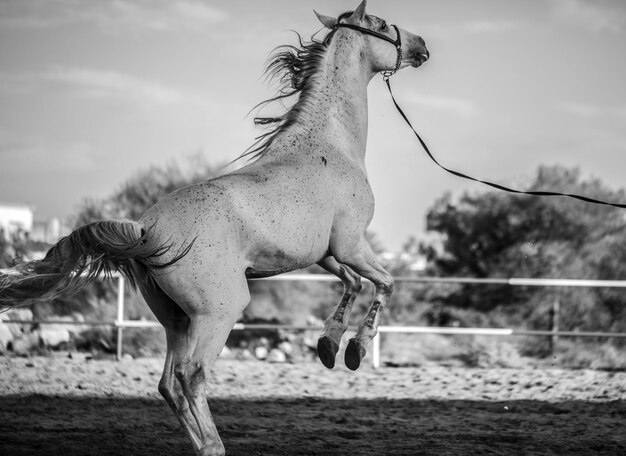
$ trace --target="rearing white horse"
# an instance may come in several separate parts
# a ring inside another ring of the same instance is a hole
[[[408,66],[419,67],[429,56],[423,39],[365,12],[365,0],[353,12],[341,14],[338,19],[317,14],[329,31],[325,39],[290,48],[278,54],[268,68],[281,74],[299,100],[282,117],[261,120],[276,125],[251,152],[255,159],[243,168],[222,177],[180,189],[163,198],[136,221],[103,221],[80,227],[53,247],[43,260],[27,263],[0,279],[0,307],[12,307],[74,291],[103,272],[121,271],[138,287],[167,334],[167,355],[159,389],[187,432],[198,455],[224,455],[224,449],[207,404],[206,387],[209,372],[237,318],[250,301],[247,279],[274,275],[317,264],[341,278],[345,288],[340,304],[326,322],[318,344],[318,354],[325,366],[332,368],[362,276],[375,284],[374,300],[355,337],[349,341],[344,360],[350,369],[357,369],[377,328],[380,314],[393,290],[393,278],[379,263],[364,236],[373,215],[374,199],[365,168],[367,125],[367,84],[377,72],[391,73]]]

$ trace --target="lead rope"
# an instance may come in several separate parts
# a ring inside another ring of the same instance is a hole
[[[626,204],[622,204],[603,201],[588,197],[574,194],[546,191],[523,191],[514,189],[495,183],[474,178],[465,174],[448,168],[439,163],[430,151],[428,147],[412,125],[408,118],[396,101],[392,91],[388,76],[383,73],[383,78],[387,86],[393,102],[396,108],[402,117],[411,129],[427,154],[434,163],[445,171],[458,177],[473,181],[478,182],[496,189],[511,193],[538,196],[562,196],[571,198],[594,204],[603,205],[626,209]]]

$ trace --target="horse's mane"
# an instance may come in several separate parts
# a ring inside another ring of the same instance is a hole
[[[267,151],[277,136],[290,127],[298,123],[303,112],[307,111],[313,90],[314,80],[319,71],[321,62],[327,50],[334,31],[330,31],[321,39],[312,38],[307,42],[296,32],[300,44],[295,46],[289,45],[279,46],[274,54],[269,58],[265,73],[271,79],[278,80],[280,87],[276,96],[258,104],[253,110],[266,105],[272,102],[282,100],[297,95],[297,100],[294,105],[281,115],[274,117],[254,117],[254,125],[271,125],[270,130],[257,137],[255,142],[238,158],[248,157],[252,160],[262,157]],[[338,21],[352,14],[352,12],[346,12],[339,16]]]

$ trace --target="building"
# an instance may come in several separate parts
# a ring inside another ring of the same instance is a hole
[[[26,204],[4,203],[0,203],[0,236],[3,236],[5,240],[8,240],[15,236],[19,236],[30,235],[33,229],[34,207]]]
[[[30,237],[34,241],[43,242],[49,244],[55,244],[63,236],[67,235],[70,231],[68,227],[63,224],[58,218],[54,218],[43,221],[36,220],[33,222],[33,226]]]
[[[42,242],[49,244],[53,244],[57,242],[59,238],[68,234],[71,230],[57,218],[53,218],[48,220],[34,220],[34,207],[26,204],[12,203],[0,203],[0,239],[9,240],[20,238],[27,238],[33,241]]]

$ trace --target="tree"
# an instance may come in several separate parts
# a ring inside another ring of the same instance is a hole
[[[619,209],[589,204],[562,197],[543,198],[519,196],[500,192],[489,191],[475,194],[464,193],[457,201],[448,194],[437,200],[427,215],[427,230],[439,233],[439,242],[422,246],[432,264],[430,274],[445,276],[494,277],[529,277],[615,279],[626,277],[626,230],[625,213]],[[563,326],[569,329],[626,329],[623,307],[624,292],[613,290],[572,289],[559,290],[552,288],[466,285],[439,298],[449,306],[506,314],[516,323],[534,326],[546,323],[546,315],[557,293],[568,309],[562,317]],[[544,166],[539,169],[529,190],[548,190],[580,194],[607,201],[626,201],[624,190],[612,191],[596,179],[582,179],[579,170]]]
[[[188,157],[187,161],[181,165],[180,162],[173,161],[163,167],[153,166],[139,172],[122,184],[120,188],[104,199],[85,199],[75,221],[75,227],[99,220],[114,218],[124,218],[135,220],[139,219],[144,212],[164,196],[179,188],[201,182],[219,176],[219,169],[208,164],[201,154],[196,154]]]

